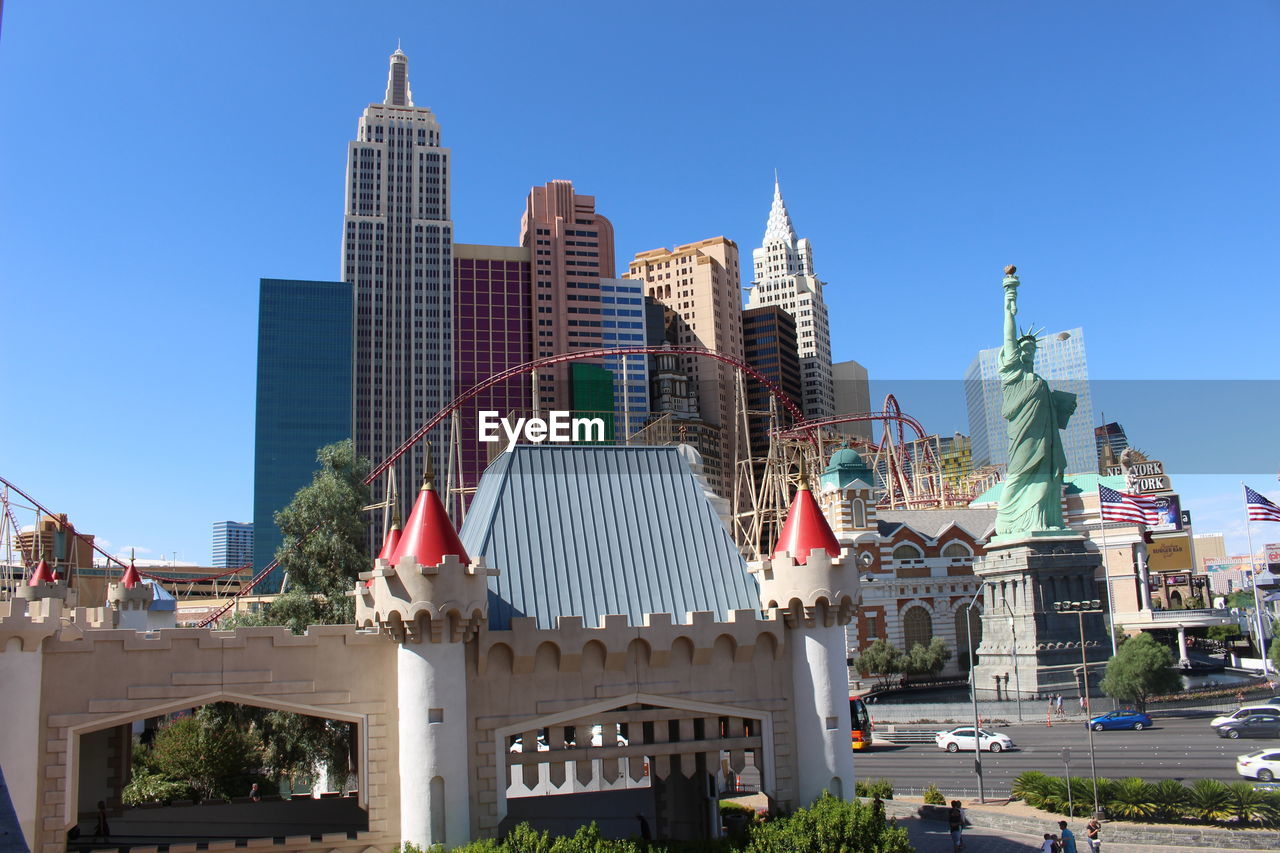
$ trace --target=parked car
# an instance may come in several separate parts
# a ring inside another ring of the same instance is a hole
[[[1243,777],[1257,780],[1261,782],[1272,782],[1280,773],[1280,749],[1261,750],[1238,756],[1236,766],[1237,773]]]
[[[1253,714],[1240,719],[1231,721],[1217,727],[1219,736],[1234,739],[1244,737],[1264,737],[1273,738],[1280,737],[1280,714],[1273,712],[1269,714]]]
[[[974,747],[974,727],[959,727],[949,731],[940,731],[936,733],[935,742],[938,747],[952,753],[964,750],[972,751]],[[979,743],[980,749],[996,753],[1016,747],[1014,742],[1005,734],[980,729]]]
[[[1255,702],[1243,706],[1230,714],[1217,716],[1210,723],[1211,727],[1216,728],[1226,723],[1241,719],[1253,714],[1277,714],[1277,706],[1260,702]]]
[[[523,744],[522,737],[515,737],[507,752],[512,753],[521,753],[523,750]],[[539,735],[536,740],[536,751],[549,751],[550,747],[544,737]]]
[[[603,728],[601,725],[593,725],[590,729],[590,746],[597,747],[604,745]],[[620,733],[615,733],[616,746],[625,746],[629,745],[629,740]],[[577,746],[577,741],[570,741],[568,745]]]
[[[1095,716],[1089,719],[1087,725],[1095,731],[1118,729],[1130,729],[1139,731],[1152,726],[1153,722],[1151,717],[1146,714],[1132,710],[1122,709]]]

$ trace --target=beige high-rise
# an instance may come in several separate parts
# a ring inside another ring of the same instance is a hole
[[[671,248],[661,248],[637,254],[631,262],[627,278],[644,281],[645,293],[676,315],[675,344],[706,347],[741,360],[744,356],[741,325],[739,256],[737,244],[723,236]],[[700,415],[705,421],[721,428],[722,457],[725,461],[720,472],[707,471],[709,483],[721,496],[728,496],[733,477],[735,442],[739,427],[735,411],[736,371],[732,366],[703,357],[682,355],[683,367],[697,384]]]

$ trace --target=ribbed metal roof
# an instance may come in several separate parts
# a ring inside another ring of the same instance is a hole
[[[558,615],[580,615],[590,627],[603,615],[626,614],[638,625],[646,613],[667,612],[680,621],[687,612],[708,610],[725,619],[733,609],[759,609],[757,588],[724,525],[675,447],[518,446],[496,458],[483,475],[460,532],[465,549],[502,573],[490,579],[489,620],[491,630],[509,629],[511,617],[534,616],[540,628],[553,628]]]

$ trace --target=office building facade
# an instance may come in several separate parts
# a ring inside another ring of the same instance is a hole
[[[601,345],[605,348],[644,346],[646,340],[646,325],[643,284],[627,279],[601,278],[600,291]],[[641,355],[626,356],[609,356],[603,359],[603,365],[613,376],[613,409],[617,441],[624,441],[642,427],[648,419],[649,405],[649,358]]]
[[[391,56],[384,102],[368,105],[359,121],[357,137],[348,147],[341,276],[354,286],[354,358],[352,428],[357,452],[376,464],[393,453],[418,427],[452,400],[453,228],[450,216],[450,151],[442,146],[440,125],[430,109],[415,105],[410,88],[407,57],[399,49]],[[402,505],[412,499],[423,473],[426,442],[418,442],[394,468]],[[429,435],[438,468],[443,465],[446,433],[442,428]],[[385,477],[374,483],[374,497],[385,496]]]
[[[1095,473],[1097,469],[1097,451],[1094,433],[1094,418],[1088,376],[1085,341],[1082,327],[1042,336],[1039,340],[1034,365],[1035,372],[1046,380],[1052,389],[1076,394],[1077,407],[1062,435],[1068,473]],[[999,346],[979,351],[964,375],[964,386],[970,431],[972,463],[975,468],[990,465],[1002,466],[1008,463],[1008,424],[1001,415],[1002,387],[998,373]]]
[[[253,523],[226,521],[213,523],[212,552],[211,566],[217,568],[236,568],[253,564]]]
[[[253,562],[258,571],[270,563],[282,540],[273,518],[311,478],[317,467],[317,449],[351,437],[352,390],[352,287],[348,283],[263,279],[260,283],[254,465]],[[262,592],[277,591],[281,577],[278,573],[263,582]]]
[[[742,315],[743,350],[746,363],[775,383],[798,404],[802,400],[803,388],[798,350],[795,319],[779,305],[773,305],[743,310]],[[746,388],[747,395],[749,444],[753,460],[766,457],[769,448],[770,410],[772,395],[768,388],[759,382],[748,381]],[[779,426],[791,424],[792,417],[779,406],[776,412]]]
[[[1110,422],[1095,428],[1094,435],[1099,468],[1099,473],[1106,474],[1106,469],[1119,464],[1119,458],[1121,454],[1128,446],[1127,436],[1122,425],[1117,422]]]
[[[832,364],[832,371],[835,407],[837,415],[866,413],[879,409],[871,405],[868,369],[854,359]],[[868,442],[872,441],[872,421],[861,421],[841,424],[837,427],[838,431],[851,437],[859,438]]]
[[[753,251],[753,278],[746,305],[748,309],[771,305],[781,306],[795,318],[804,392],[802,405],[807,419],[828,417],[837,413],[834,388],[828,314],[823,297],[824,283],[815,276],[811,244],[807,238],[798,239],[782,197],[779,183],[775,177],[774,195],[762,245]]]
[[[668,249],[662,248],[637,254],[630,263],[627,278],[641,282],[647,295],[666,308],[666,338],[674,344],[709,348],[741,360],[743,356],[742,321],[739,298],[740,276],[737,245],[727,238],[717,237]],[[678,356],[677,361],[696,385],[700,418],[720,430],[720,471],[705,471],[711,487],[724,498],[731,487],[738,429],[735,406],[737,373],[732,366],[702,356]]]

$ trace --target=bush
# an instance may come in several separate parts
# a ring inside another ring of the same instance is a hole
[[[1237,781],[1228,786],[1228,794],[1229,808],[1235,821],[1241,824],[1269,825],[1275,822],[1280,816],[1272,799],[1266,793],[1256,790],[1250,782]]]
[[[1134,777],[1118,780],[1106,806],[1108,813],[1117,819],[1136,821],[1146,820],[1154,816],[1158,810],[1155,787],[1144,780]]]
[[[1232,816],[1230,791],[1224,783],[1210,779],[1200,779],[1193,784],[1188,793],[1187,814],[1194,819],[1209,823],[1224,822]]]
[[[858,802],[845,802],[825,794],[809,808],[799,810],[787,818],[758,825],[752,832],[747,853],[845,853],[849,851],[876,851],[880,853],[911,853],[912,849],[905,830],[889,824],[875,812],[871,805]]]
[[[122,791],[122,802],[128,806],[137,806],[148,803],[157,803],[168,804],[176,800],[189,799],[193,797],[190,787],[183,783],[171,781],[161,774],[149,771],[143,767],[134,767],[131,780]]]
[[[1041,808],[1047,791],[1048,782],[1051,777],[1041,771],[1026,771],[1016,777],[1012,785],[1011,792],[1012,799],[1020,799],[1035,808]]]
[[[947,801],[943,794],[939,790],[935,784],[931,784],[923,791],[923,803],[931,805],[946,805]]]
[[[855,796],[871,798],[878,796],[884,800],[893,799],[893,789],[890,781],[883,778],[855,782]]]
[[[1157,781],[1153,787],[1153,800],[1155,807],[1154,817],[1162,821],[1173,822],[1183,819],[1187,816],[1188,807],[1190,802],[1190,795],[1187,789],[1178,781],[1171,779]]]

